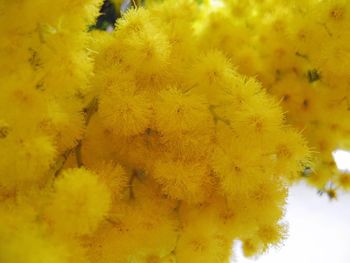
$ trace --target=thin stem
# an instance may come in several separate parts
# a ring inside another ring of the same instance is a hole
[[[72,152],[75,152],[77,164],[79,168],[80,167],[84,166],[84,164],[82,160],[82,153],[81,155],[82,143],[83,139],[79,139],[75,147],[72,148],[65,151],[58,159],[55,164],[53,168],[54,172],[54,176],[57,177],[60,173],[64,166],[68,158]],[[83,110],[85,121],[85,127],[87,127],[90,121],[93,114],[97,111],[98,105],[98,101],[97,97],[94,97],[90,102]]]
[[[54,177],[57,177],[60,173],[64,166],[69,156],[73,149],[68,149],[59,157],[55,164],[53,168],[54,172]]]
[[[81,148],[82,150],[82,140],[79,140],[79,141],[75,149],[76,160],[77,162],[78,167],[80,167],[84,166],[82,159]]]
[[[227,125],[230,126],[230,121],[221,117],[215,112],[215,107],[217,106],[211,105],[209,107],[209,111],[210,111],[213,117],[215,123],[218,123],[216,122],[221,121]]]
[[[132,3],[134,7],[135,8],[139,7],[138,6],[137,2],[134,0],[132,0]]]

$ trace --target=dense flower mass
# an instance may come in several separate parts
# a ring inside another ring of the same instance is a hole
[[[198,5],[189,1],[168,2],[143,9],[131,9],[117,22],[115,31],[96,46],[94,77],[92,81],[95,94],[99,99],[98,112],[92,117],[82,149],[82,155],[86,166],[92,169],[106,162],[119,163],[128,171],[129,183],[126,196],[118,201],[108,217],[108,221],[91,237],[90,246],[97,247],[88,253],[93,260],[104,258],[103,262],[114,261],[126,262],[133,260],[143,262],[175,260],[179,262],[226,262],[229,258],[233,240],[241,239],[244,243],[245,254],[250,255],[265,251],[269,245],[278,243],[285,232],[285,226],[280,222],[289,183],[297,178],[309,161],[309,151],[303,138],[299,133],[286,126],[283,113],[277,102],[265,92],[257,80],[240,75],[222,53],[214,49],[202,50],[192,22],[198,19]],[[131,211],[148,223],[133,223]],[[155,205],[159,210],[147,215],[142,210],[152,210]],[[168,241],[161,245],[158,240],[166,236]],[[139,237],[147,235],[147,241]],[[120,211],[119,206],[123,206],[125,210]],[[105,237],[108,231],[108,243]]]
[[[219,9],[208,2],[187,0],[173,1],[147,1],[143,8],[138,0],[117,19],[113,33],[90,30],[102,2],[98,0],[80,1],[55,1],[55,9],[48,1],[18,0],[0,4],[0,73],[0,262],[95,262],[146,263],[155,262],[202,263],[229,262],[234,241],[241,239],[245,256],[251,256],[263,253],[271,246],[279,244],[286,234],[286,225],[282,220],[289,186],[306,174],[315,160],[315,175],[310,176],[310,182],[322,189],[330,179],[345,187],[350,185],[346,175],[330,178],[330,153],[337,147],[347,146],[348,123],[339,121],[347,117],[347,92],[349,87],[347,35],[345,31],[349,6],[346,1],[308,1],[307,5],[297,2],[292,5],[281,5],[275,1],[224,1]],[[318,155],[312,157],[303,132]],[[325,37],[324,44],[316,50],[320,37]],[[12,17],[21,17],[12,23],[8,23]]]
[[[350,116],[349,110],[350,78],[349,67],[350,63],[349,34],[347,30],[350,26],[350,2],[346,0],[273,1],[250,1],[222,0],[220,6],[214,6],[212,1],[207,2],[202,9],[201,16],[198,21],[198,29],[203,49],[218,49],[229,57],[240,73],[250,76],[256,76],[267,90],[278,98],[287,114],[287,122],[302,130],[310,143],[311,149],[315,151],[313,173],[308,174],[308,182],[322,191],[326,191],[334,188],[349,189],[348,176],[338,171],[331,153],[337,149],[349,149],[350,128],[348,120]]]

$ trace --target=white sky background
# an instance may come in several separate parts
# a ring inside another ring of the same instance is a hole
[[[309,187],[304,184],[300,184],[293,187],[290,192],[285,219],[289,225],[289,237],[284,241],[284,245],[280,248],[272,249],[266,254],[256,259],[248,259],[244,258],[238,246],[235,249],[233,262],[236,263],[350,263],[350,194],[339,194],[337,200],[329,201],[327,195],[319,196],[314,188]],[[349,170],[350,162],[350,153],[341,151],[337,151],[334,155],[338,168]]]

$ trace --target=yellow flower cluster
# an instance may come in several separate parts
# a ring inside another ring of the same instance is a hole
[[[43,1],[29,1],[21,1],[1,2],[0,9],[0,34],[1,38],[0,47],[0,84],[1,88],[0,105],[0,184],[4,192],[10,194],[21,188],[27,189],[36,184],[43,183],[47,180],[46,174],[53,160],[59,153],[73,147],[82,135],[84,123],[84,118],[80,111],[85,99],[88,88],[88,79],[91,74],[92,62],[88,55],[87,49],[88,35],[83,31],[87,22],[92,20],[98,12],[98,1],[90,1],[86,4],[82,1],[61,1],[55,8],[54,14],[51,6]],[[17,22],[10,22],[15,18]]]
[[[84,235],[93,231],[104,217],[110,207],[111,197],[105,185],[96,174],[81,168],[61,172],[62,162],[82,137],[84,130],[84,115],[81,107],[88,101],[89,79],[92,73],[93,65],[89,54],[88,45],[90,37],[85,30],[87,24],[92,22],[98,13],[100,1],[62,1],[57,1],[53,4],[48,1],[16,0],[14,1],[0,1],[0,163],[0,262],[8,263],[33,262],[87,262],[84,252],[77,239],[72,237]]]
[[[346,0],[332,0],[282,1],[269,0],[265,1],[255,0],[246,1],[224,0],[222,1],[207,1],[202,7],[201,15],[197,22],[197,27],[201,40],[201,49],[216,48],[226,54],[237,67],[238,72],[251,76],[256,76],[267,90],[278,98],[287,114],[288,123],[303,130],[315,154],[315,161],[314,172],[310,174],[306,173],[308,182],[322,190],[330,190],[329,187],[349,189],[349,176],[337,170],[331,153],[337,149],[350,149],[349,99],[350,89],[349,81],[350,51],[349,47],[350,35],[347,31],[350,27],[350,2]]]
[[[263,252],[272,244],[277,244],[286,231],[281,221],[288,183],[296,178],[308,163],[309,152],[301,135],[285,125],[283,112],[274,99],[265,92],[257,81],[238,74],[224,55],[216,50],[202,50],[193,25],[199,13],[198,6],[192,1],[168,1],[163,3],[128,11],[116,24],[116,29],[112,34],[104,33],[104,40],[95,44],[96,51],[94,77],[92,81],[99,104],[97,113],[92,117],[82,149],[84,164],[91,169],[103,170],[105,165],[122,165],[125,169],[128,182],[115,202],[107,219],[91,237],[88,243],[94,249],[88,252],[92,262],[228,262],[232,248],[233,240],[239,239],[244,242],[244,251],[248,256]]]
[[[144,263],[159,262],[198,263],[229,262],[234,240],[242,240],[244,253],[249,256],[265,252],[270,246],[279,244],[286,232],[286,226],[281,222],[289,184],[309,165],[310,155],[307,145],[300,133],[285,124],[284,115],[277,101],[263,89],[258,81],[238,73],[225,55],[216,49],[202,48],[202,39],[198,34],[196,23],[201,17],[199,6],[191,0],[170,1],[130,10],[117,22],[115,32],[87,32],[88,26],[98,14],[99,1],[62,0],[55,3],[55,8],[47,1],[17,0],[0,4],[0,56],[0,158],[0,262],[13,263],[36,262],[97,262]],[[15,23],[8,23],[11,17],[20,17]]]

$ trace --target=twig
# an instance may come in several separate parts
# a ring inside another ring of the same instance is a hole
[[[57,177],[63,168],[69,156],[73,149],[68,149],[60,156],[56,162],[54,168],[53,166],[54,173],[54,177]]]
[[[93,114],[97,111],[98,105],[98,101],[97,97],[94,97],[90,102],[87,107],[85,107],[83,111],[85,116],[85,127],[87,127],[90,121]],[[82,139],[80,139],[77,144],[75,148],[75,151],[76,159],[78,167],[80,167],[84,166],[84,164],[82,160],[82,155],[81,151],[82,147]]]
[[[93,114],[97,111],[98,107],[98,98],[96,97],[94,97],[90,102],[87,107],[84,108],[83,111],[85,115],[85,125],[87,126],[89,123]]]
[[[211,113],[213,117],[215,123],[219,122],[217,121],[222,121],[224,123],[229,126],[231,125],[229,120],[226,119],[219,116],[215,111],[216,106],[214,105],[209,105],[209,110]]]
[[[57,177],[63,168],[68,158],[73,151],[75,152],[78,167],[82,167],[84,165],[82,159],[81,151],[82,147],[82,143],[83,139],[79,139],[75,147],[72,148],[65,151],[58,159],[55,164],[53,168],[54,172],[54,176]],[[93,114],[97,111],[98,105],[98,101],[97,97],[94,97],[90,102],[83,110],[85,121],[85,127],[87,127],[90,121]]]
[[[132,3],[134,7],[135,8],[139,7],[138,6],[137,2],[134,0],[132,0]]]
[[[81,148],[82,150],[82,140],[79,140],[75,149],[76,160],[77,162],[78,167],[80,167],[84,166],[82,159]]]

